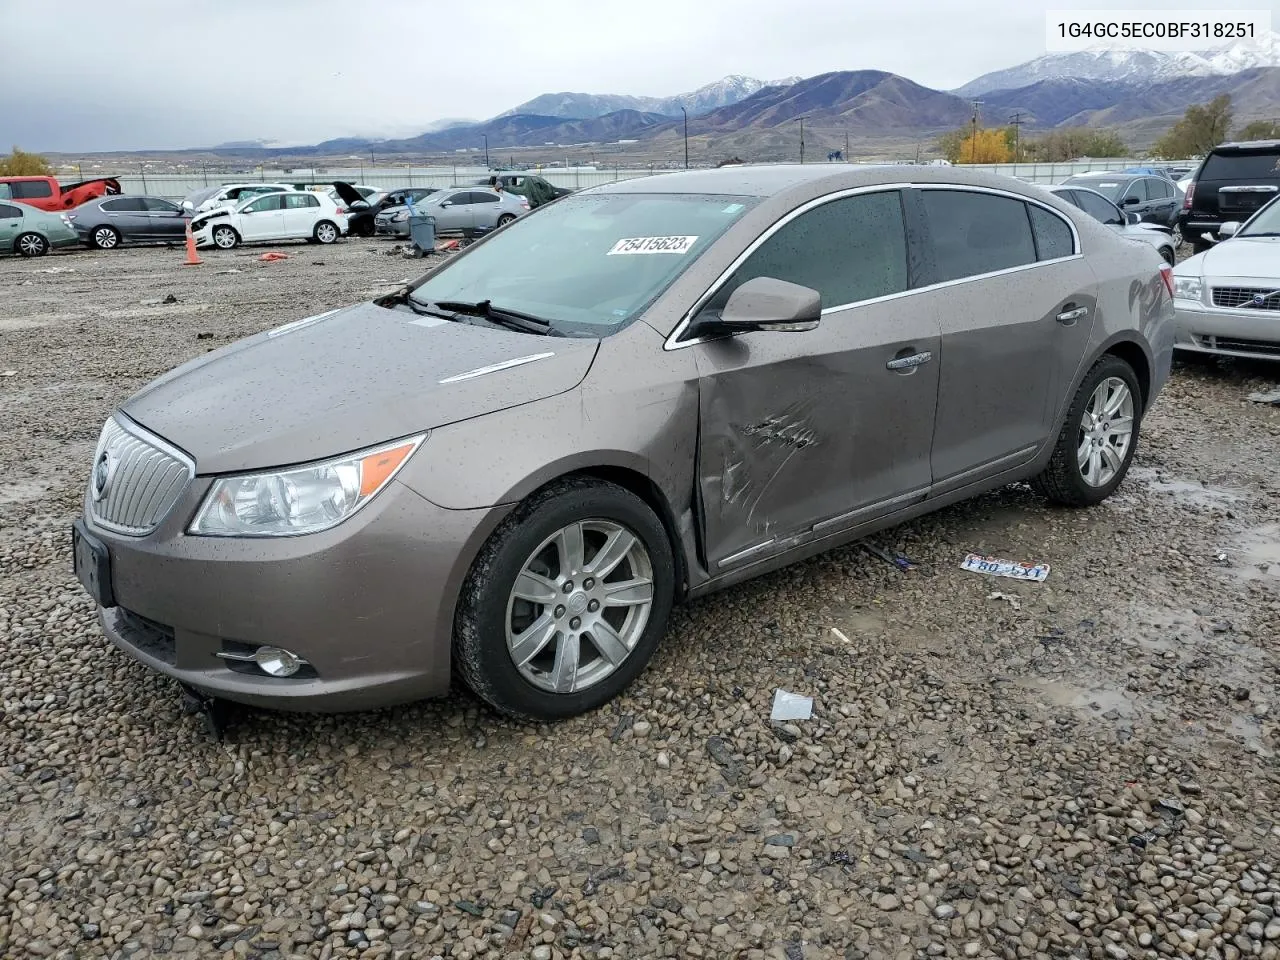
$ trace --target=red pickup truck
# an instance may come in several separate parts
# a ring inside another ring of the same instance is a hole
[[[54,212],[70,209],[88,201],[106,195],[116,195],[122,193],[120,183],[111,177],[88,180],[61,187],[55,178],[40,176],[0,177],[0,200],[16,200],[43,210]]]

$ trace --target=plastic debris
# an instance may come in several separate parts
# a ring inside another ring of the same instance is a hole
[[[831,632],[839,639],[847,645],[852,645],[852,642],[849,637],[836,627],[831,627]]]
[[[258,259],[261,262],[273,262],[288,259],[289,255],[275,251],[262,254]]]
[[[1020,601],[1014,596],[997,591],[989,594],[987,600],[1003,600],[1009,603],[1013,610],[1020,610]]]
[[[56,274],[76,272],[76,269],[72,267],[51,267],[38,270],[34,272],[45,274]]]
[[[965,571],[994,576],[1007,577],[1020,580],[1043,582],[1050,573],[1050,565],[1046,563],[1009,561],[971,553],[964,558],[961,566]]]
[[[916,569],[917,564],[901,553],[891,553],[872,544],[862,542],[861,547],[867,553],[904,572]]]
[[[776,688],[771,714],[772,721],[809,720],[812,715],[813,702],[812,698]]]
[[[216,275],[226,275],[237,274],[242,272],[239,268],[232,268],[226,270],[218,271]]]
[[[11,377],[16,375],[18,371],[11,369],[0,372],[0,377]]]
[[[1280,388],[1269,392],[1257,392],[1247,395],[1247,399],[1252,402],[1280,406]]]
[[[461,245],[460,241],[455,239],[437,242],[435,246],[435,251],[440,252],[451,251],[459,249]]]

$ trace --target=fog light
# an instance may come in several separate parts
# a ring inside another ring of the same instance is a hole
[[[296,674],[306,661],[286,649],[270,646],[261,646],[254,652],[253,659],[259,668],[270,675],[277,677],[288,677]]]

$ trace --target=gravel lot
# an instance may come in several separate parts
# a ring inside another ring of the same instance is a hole
[[[1280,382],[1280,365],[1180,365],[1147,424],[1135,471],[1113,500],[1089,512],[1049,509],[1024,488],[1010,488],[877,537],[920,564],[904,573],[854,546],[681,609],[653,666],[625,696],[603,711],[552,727],[513,725],[465,695],[378,713],[333,718],[238,711],[222,744],[182,711],[174,687],[108,647],[69,568],[69,534],[100,425],[115,404],[173,364],[242,336],[364,297],[419,270],[381,242],[353,241],[330,248],[282,247],[291,259],[264,265],[255,250],[203,253],[204,266],[184,269],[179,248],[72,254],[0,262],[0,578],[0,831],[0,957],[491,957],[1280,957],[1280,409],[1246,402],[1245,394]],[[967,550],[1052,563],[1046,584],[989,579],[957,568]],[[775,687],[814,696],[814,719],[778,726],[767,719]]]

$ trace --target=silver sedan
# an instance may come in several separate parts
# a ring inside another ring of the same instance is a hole
[[[435,217],[437,234],[456,233],[470,234],[485,232],[506,224],[530,211],[528,200],[522,196],[483,187],[471,186],[439,190],[420,200],[414,208],[415,212]],[[399,236],[409,236],[408,218],[411,211],[406,207],[385,209],[375,220],[377,232]]]

